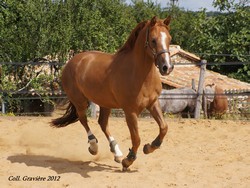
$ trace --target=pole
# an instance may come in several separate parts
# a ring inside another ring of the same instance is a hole
[[[195,119],[199,119],[200,118],[200,114],[202,101],[203,90],[205,78],[205,74],[207,61],[205,60],[201,60],[200,74],[198,86],[197,97],[196,101],[195,116],[194,114],[195,118]]]
[[[6,113],[5,106],[5,102],[2,98],[2,114],[5,114]]]

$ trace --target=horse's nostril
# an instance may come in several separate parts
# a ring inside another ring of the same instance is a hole
[[[168,68],[165,64],[162,69],[163,69],[164,73],[165,72],[169,69]]]

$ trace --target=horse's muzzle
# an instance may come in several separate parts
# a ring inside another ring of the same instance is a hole
[[[161,75],[165,76],[163,75],[168,75],[173,71],[174,67],[175,66],[171,63],[170,54],[168,50],[163,50],[158,53],[157,54],[155,57],[155,61],[156,65],[158,68],[161,74]]]
[[[172,63],[171,65],[163,64],[162,67],[159,67],[159,70],[162,76],[163,75],[164,76],[165,75],[169,75],[173,70],[174,69],[174,65]]]

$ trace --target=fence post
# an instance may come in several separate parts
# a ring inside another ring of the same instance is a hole
[[[3,98],[2,101],[2,114],[5,114],[6,113],[5,106],[5,102]]]
[[[207,61],[205,60],[201,60],[200,74],[198,86],[197,97],[196,101],[195,116],[194,114],[195,119],[199,119],[200,118],[200,114],[202,102],[203,89],[204,85],[205,78],[205,74]]]
[[[203,104],[202,105],[204,109],[204,118],[207,119],[208,118],[207,109],[208,109],[207,98],[205,91],[203,94],[202,101],[203,99]]]

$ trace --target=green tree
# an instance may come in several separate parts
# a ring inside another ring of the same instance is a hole
[[[193,38],[195,37],[194,26],[196,24],[197,16],[198,12],[186,11],[185,10],[172,5],[171,7],[167,8],[164,9],[161,14],[162,16],[160,17],[164,18],[170,15],[171,17],[170,33],[172,37],[172,44],[176,44],[180,45],[183,49],[190,50],[190,47],[193,43]]]
[[[0,38],[0,61],[15,62],[26,62],[38,57],[42,57],[49,54],[51,55],[56,54],[60,56],[61,53],[65,53],[69,47],[70,36],[71,28],[69,16],[69,12],[65,6],[64,1],[54,0],[55,1],[47,0],[30,0],[24,1],[6,0],[1,7],[0,22],[1,33]]]
[[[41,32],[41,36],[42,34],[46,39],[43,47],[44,48],[39,51],[43,51],[43,55],[52,55],[52,57],[57,57],[60,62],[64,62],[65,61],[71,47],[71,37],[74,29],[72,26],[72,13],[68,4],[68,1],[60,0],[45,0],[49,2],[53,6],[49,6],[45,4],[44,9],[45,9],[44,13],[48,15],[46,15],[46,19],[41,22],[46,25],[45,30],[45,32]]]
[[[160,4],[156,3],[152,2],[154,1],[149,0],[145,2],[144,1],[140,1],[132,0],[133,5],[132,8],[132,12],[137,23],[141,22],[142,21],[151,19],[153,16],[157,16],[160,17],[161,11],[161,9]]]
[[[214,55],[204,55],[204,58],[208,59],[208,61],[221,63],[226,62],[238,61],[245,62],[249,62],[250,30],[250,14],[249,7],[239,6],[243,4],[234,4],[233,1],[220,1],[224,4],[221,4],[219,0],[214,4],[222,11],[228,10],[226,11],[211,17],[206,16],[205,12],[199,14],[196,24],[194,28],[195,36],[193,39],[193,43],[191,47],[192,51],[204,54],[216,54]],[[212,66],[211,68],[219,72],[244,81],[250,82],[250,66],[246,64],[247,65],[223,66]],[[218,54],[227,54],[222,56]]]
[[[122,1],[118,0],[84,0],[86,1],[78,0],[70,1],[70,8],[73,12],[72,22],[72,26],[74,29],[72,36],[72,49],[77,50],[99,50],[109,52],[113,52],[123,44],[134,23],[128,8]]]

